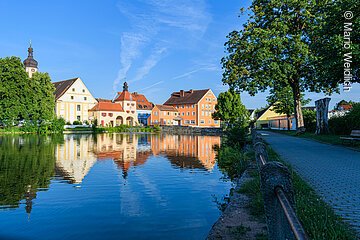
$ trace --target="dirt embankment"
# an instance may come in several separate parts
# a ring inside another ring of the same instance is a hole
[[[241,186],[252,179],[249,173],[252,170],[248,169],[243,174],[236,182],[236,186],[231,197],[228,205],[225,210],[217,221],[213,226],[209,233],[207,239],[209,240],[222,239],[226,240],[241,239],[251,240],[252,239],[267,239],[267,226],[264,219],[260,219],[251,215],[249,208],[249,204],[251,200],[248,196],[240,192]]]

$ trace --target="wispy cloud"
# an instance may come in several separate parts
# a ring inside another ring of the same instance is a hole
[[[140,54],[140,48],[146,43],[147,39],[144,35],[140,34],[132,33],[124,33],[121,38],[121,50],[120,59],[121,67],[119,71],[118,70],[118,75],[114,82],[113,87],[114,92],[116,92],[116,89],[119,83],[124,79],[125,79],[128,72],[132,64],[133,60],[137,58]]]
[[[141,91],[147,90],[153,88],[153,87],[158,85],[164,82],[165,81],[161,81],[157,82],[147,87],[143,88],[139,90],[136,90],[140,92]]]
[[[143,66],[138,69],[136,74],[134,78],[128,82],[134,82],[138,81],[142,79],[149,73],[152,68],[156,66],[156,65],[161,59],[166,52],[167,48],[166,47],[162,47],[154,50],[152,54],[146,59],[143,65]]]
[[[201,67],[198,68],[185,73],[179,75],[172,78],[172,80],[180,79],[183,78],[191,76],[195,73],[199,72],[200,71],[222,71],[215,65],[210,65]]]
[[[150,73],[150,72],[164,56],[170,47],[183,47],[185,38],[190,39],[200,38],[204,35],[211,20],[211,16],[208,12],[206,4],[204,0],[186,0],[182,1],[172,0],[131,0],[118,2],[117,6],[122,15],[126,17],[129,21],[131,26],[131,31],[122,34],[121,39],[120,67],[118,75],[113,84],[113,90],[116,91],[120,81],[126,78],[129,71],[132,67],[134,61],[138,60],[141,52],[146,48],[153,49],[141,67],[135,71],[135,75],[131,81],[135,82],[140,80]]]

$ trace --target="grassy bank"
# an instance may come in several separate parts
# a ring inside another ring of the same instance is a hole
[[[357,239],[354,231],[344,222],[340,216],[336,215],[333,209],[327,204],[320,197],[309,184],[308,184],[287,164],[268,146],[269,162],[270,160],[283,162],[289,169],[291,173],[295,196],[295,204],[296,212],[306,231],[311,239]]]

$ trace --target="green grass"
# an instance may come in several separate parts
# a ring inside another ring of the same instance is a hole
[[[248,206],[250,211],[250,214],[255,217],[259,220],[264,220],[265,215],[263,198],[260,187],[260,178],[259,173],[257,169],[251,169],[250,172],[251,177],[252,175],[252,179],[246,182],[240,187],[239,192],[240,193],[242,193],[246,195],[251,199]]]
[[[289,168],[292,175],[292,178],[295,196],[295,208],[297,215],[302,223],[305,230],[311,239],[357,239],[354,231],[350,227],[340,216],[336,215],[333,209],[321,199],[319,195],[303,180],[301,178],[290,166],[282,161],[275,151],[273,151],[268,145],[269,160],[273,160],[283,162]]]

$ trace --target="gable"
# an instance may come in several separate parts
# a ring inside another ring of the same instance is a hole
[[[70,101],[85,102],[83,101],[90,102],[97,102],[96,100],[83,82],[80,78],[77,78],[72,84],[68,86],[66,90],[64,92],[57,100],[64,101]],[[71,96],[75,97],[73,98],[75,99],[71,99]],[[84,100],[84,98],[85,97],[88,99]]]

